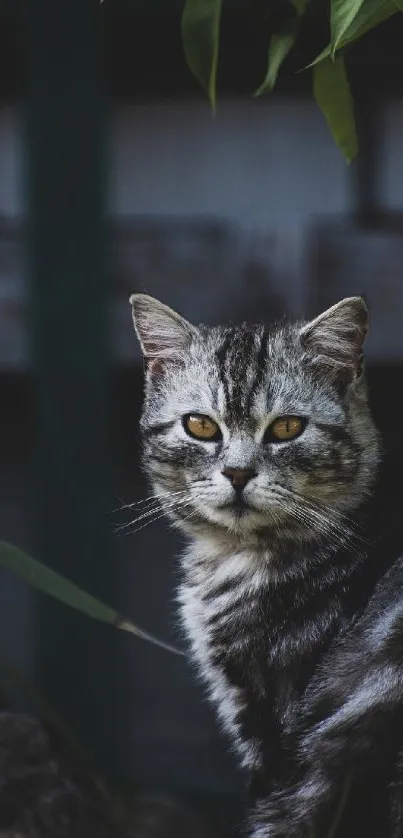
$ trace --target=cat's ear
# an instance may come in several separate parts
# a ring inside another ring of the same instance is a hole
[[[317,366],[322,366],[331,377],[345,383],[360,375],[362,370],[363,347],[368,329],[368,309],[363,298],[358,296],[344,299],[330,308],[302,328],[300,334],[302,344],[307,353],[309,360]]]
[[[164,361],[177,360],[182,360],[192,340],[197,334],[197,329],[174,311],[154,298],[144,294],[133,294],[130,298],[134,327],[139,340],[144,357],[147,361],[159,368],[163,366]]]

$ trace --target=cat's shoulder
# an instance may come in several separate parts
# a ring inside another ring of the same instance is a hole
[[[403,554],[392,562],[377,583],[363,615],[362,625],[367,643],[376,651],[392,652],[393,647],[398,651],[400,659],[403,665]]]
[[[403,555],[400,555],[389,563],[385,570],[379,578],[376,584],[372,595],[369,601],[367,609],[368,614],[373,613],[382,616],[382,612],[400,604],[403,612]]]

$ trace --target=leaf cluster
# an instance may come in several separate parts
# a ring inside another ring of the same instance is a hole
[[[367,33],[403,9],[403,0],[331,0],[326,4],[330,39],[319,54],[306,69],[312,73],[314,96],[326,120],[335,141],[349,163],[358,153],[358,143],[354,112],[354,105],[345,65],[344,52]],[[185,0],[182,17],[182,33],[185,56],[189,67],[209,97],[213,110],[216,106],[216,88],[220,35],[220,27],[224,0]],[[258,0],[259,12],[266,21],[273,22],[268,49],[267,72],[255,95],[259,96],[271,92],[276,85],[280,69],[298,39],[306,29],[303,25],[305,16],[309,14],[314,0]]]

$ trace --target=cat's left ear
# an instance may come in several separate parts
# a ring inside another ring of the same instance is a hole
[[[344,299],[330,308],[302,328],[300,334],[302,344],[307,353],[308,359],[316,366],[321,366],[329,376],[341,382],[347,383],[360,375],[362,370],[363,348],[368,328],[368,309],[363,298],[358,296]]]
[[[173,310],[156,299],[144,294],[133,294],[130,298],[134,327],[139,340],[144,357],[149,364],[149,371],[161,370],[167,361],[179,361],[184,358],[192,340],[196,337],[198,330]]]

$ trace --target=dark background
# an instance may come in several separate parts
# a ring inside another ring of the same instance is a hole
[[[213,122],[204,97],[185,65],[180,39],[180,3],[125,0],[14,3],[0,3],[0,537],[22,547],[112,605],[155,634],[183,648],[174,606],[175,556],[181,544],[162,519],[136,532],[115,530],[135,514],[119,508],[149,495],[139,469],[137,428],[142,396],[142,364],[131,328],[128,295],[136,289],[154,293],[189,317],[204,322],[311,315],[348,294],[365,293],[371,307],[372,329],[368,349],[368,372],[375,414],[385,437],[389,490],[383,502],[400,516],[402,444],[400,413],[403,353],[401,272],[403,247],[400,211],[403,198],[402,14],[395,17],[355,47],[348,60],[361,138],[361,155],[349,168],[341,158],[310,98],[310,74],[294,72],[313,58],[327,40],[326,26],[319,22],[292,57],[273,96],[257,102],[251,96],[265,74],[268,34],[259,14],[259,4],[240,2],[225,5],[219,71],[219,110]],[[120,787],[176,795],[231,822],[237,819],[242,782],[189,662],[82,616],[36,594],[3,571],[0,590],[0,630],[2,657],[32,680],[76,730],[104,774]]]

